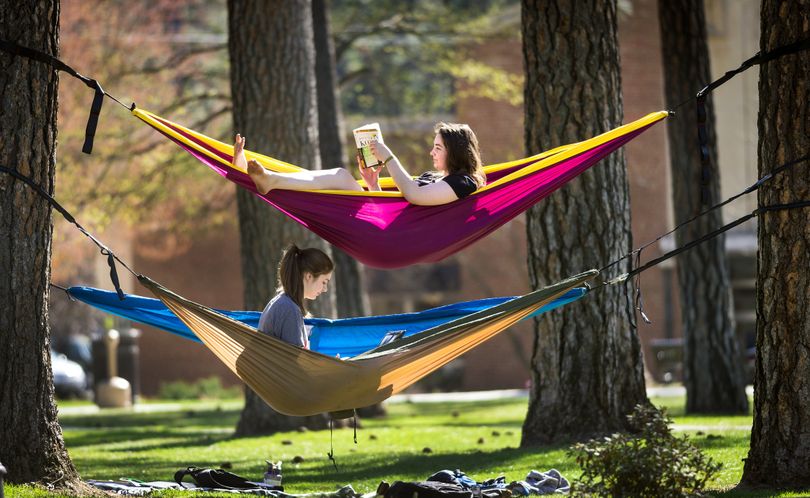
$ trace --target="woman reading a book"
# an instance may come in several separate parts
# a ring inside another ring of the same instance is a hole
[[[486,184],[477,138],[471,128],[465,124],[438,123],[435,129],[436,134],[430,154],[435,172],[428,172],[416,178],[411,177],[391,150],[383,142],[370,142],[370,150],[381,165],[369,168],[360,167],[360,173],[370,190],[379,191],[379,171],[385,166],[399,190],[410,203],[418,205],[439,205],[448,203],[467,196]],[[341,190],[363,190],[348,171],[342,168],[291,173],[279,173],[267,171],[255,160],[247,162],[244,153],[245,139],[237,134],[234,146],[234,166],[247,171],[260,193],[264,194],[273,189],[304,190],[334,189]]]
[[[294,345],[309,349],[309,340],[303,317],[307,314],[305,300],[313,300],[326,291],[334,269],[334,264],[327,254],[316,248],[300,249],[294,243],[285,250],[278,268],[278,290],[276,296],[270,300],[260,316],[258,329],[262,332]]]

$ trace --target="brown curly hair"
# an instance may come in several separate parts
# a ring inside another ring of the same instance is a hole
[[[471,176],[479,188],[486,184],[486,176],[484,172],[477,137],[468,124],[440,122],[434,128],[435,133],[440,135],[447,152],[447,174],[463,174]]]

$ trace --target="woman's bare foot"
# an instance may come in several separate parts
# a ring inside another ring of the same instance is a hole
[[[250,160],[247,164],[247,170],[248,174],[255,184],[257,191],[261,194],[265,194],[271,190],[275,183],[273,178],[273,174],[267,171],[255,160]]]
[[[233,154],[232,165],[237,169],[242,171],[246,171],[248,167],[246,157],[244,151],[245,146],[246,142],[246,138],[241,136],[240,134],[237,134],[235,138],[234,149]]]

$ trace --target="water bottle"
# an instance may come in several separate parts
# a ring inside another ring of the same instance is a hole
[[[266,460],[267,465],[267,469],[264,475],[263,482],[268,485],[282,489],[282,477],[281,470],[282,462],[280,461],[276,463]]]

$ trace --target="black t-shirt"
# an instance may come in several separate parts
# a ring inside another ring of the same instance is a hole
[[[433,172],[426,172],[416,178],[417,183],[422,186],[434,183],[437,181],[444,181],[449,184],[456,195],[459,199],[465,198],[477,190],[478,187],[475,181],[471,176],[459,173],[443,176]]]

